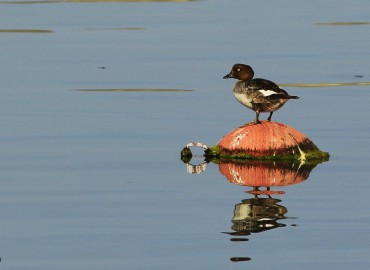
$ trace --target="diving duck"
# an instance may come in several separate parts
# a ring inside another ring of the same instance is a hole
[[[259,116],[260,112],[269,112],[270,114],[266,121],[271,121],[271,119],[273,112],[279,109],[290,99],[298,99],[299,97],[290,95],[273,82],[265,79],[259,78],[253,79],[254,75],[254,72],[251,66],[243,64],[234,64],[230,73],[224,76],[223,79],[233,78],[238,79],[234,86],[233,91],[235,98],[242,104],[248,108],[256,112],[256,116],[254,122],[255,124],[260,123]]]

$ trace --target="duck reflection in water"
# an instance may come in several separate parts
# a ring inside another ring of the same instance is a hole
[[[237,163],[229,162],[222,162],[218,164],[220,172],[230,183],[253,188],[245,192],[253,197],[244,199],[239,203],[234,206],[231,229],[231,232],[222,232],[231,236],[230,241],[235,242],[248,242],[248,238],[251,234],[264,232],[264,231],[287,226],[281,222],[281,220],[287,219],[286,215],[289,209],[281,204],[282,200],[274,198],[272,196],[285,194],[285,191],[271,190],[274,188],[298,184],[308,179],[311,171],[318,165],[314,163],[294,162],[272,162],[257,160],[253,161],[245,161]],[[189,164],[189,160],[186,162],[189,173],[200,173],[205,171],[206,167],[206,163],[202,163],[198,165]],[[232,257],[229,259],[233,262],[250,261],[251,257]]]
[[[244,235],[252,233],[256,233],[272,229],[279,227],[283,227],[286,225],[277,222],[278,220],[287,218],[284,216],[287,212],[287,208],[283,206],[278,204],[281,200],[269,197],[267,198],[259,198],[257,194],[255,198],[245,199],[240,203],[236,204],[234,210],[234,214],[232,220],[233,225],[232,225],[231,229],[239,234]]]
[[[222,232],[231,236],[230,241],[234,242],[249,241],[247,237],[253,233],[258,233],[277,228],[286,226],[286,225],[277,221],[288,218],[285,215],[288,211],[286,207],[279,204],[281,201],[280,199],[272,198],[270,194],[285,194],[281,191],[271,191],[269,187],[262,191],[259,187],[253,187],[253,190],[246,192],[254,195],[254,198],[245,199],[235,205],[232,220],[231,232]],[[236,262],[250,261],[251,257],[231,257],[229,261]],[[261,198],[263,193],[268,197]]]

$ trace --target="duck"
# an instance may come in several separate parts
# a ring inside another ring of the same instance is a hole
[[[254,78],[254,71],[250,65],[242,64],[234,64],[230,72],[222,78],[225,79],[234,78],[238,80],[234,85],[233,92],[236,99],[243,105],[252,110],[256,113],[254,124],[258,124],[262,122],[259,119],[260,113],[269,112],[270,114],[266,121],[271,121],[272,115],[275,111],[279,109],[290,99],[299,99],[299,96],[291,96],[272,81],[260,78]]]

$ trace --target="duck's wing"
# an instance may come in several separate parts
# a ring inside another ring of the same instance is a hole
[[[265,79],[257,78],[245,82],[247,88],[248,88],[251,90],[257,90],[255,91],[262,90],[266,90],[266,91],[270,90],[275,92],[276,93],[281,93],[281,90],[278,85],[271,81]],[[285,92],[284,89],[283,92]]]
[[[290,97],[286,91],[282,89],[276,84],[273,82],[269,80],[258,78],[252,80],[251,81],[245,82],[247,88],[255,92],[257,96],[261,98],[274,100],[275,99],[288,98]]]

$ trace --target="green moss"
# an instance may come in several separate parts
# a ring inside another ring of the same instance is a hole
[[[276,161],[285,161],[296,162],[298,163],[302,161],[306,163],[312,163],[316,164],[328,161],[330,156],[328,152],[323,152],[319,150],[316,146],[311,147],[311,149],[303,151],[300,149],[291,154],[279,155],[253,156],[255,155],[247,154],[242,151],[234,151],[230,152],[217,145],[210,148],[205,151],[205,155],[206,160],[211,161],[216,163],[227,162],[240,162],[253,160]]]

